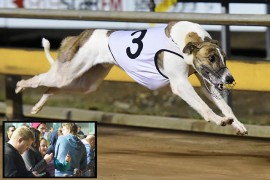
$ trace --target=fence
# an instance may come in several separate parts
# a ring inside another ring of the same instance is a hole
[[[175,21],[186,20],[204,24],[229,25],[245,25],[270,26],[270,15],[245,15],[223,14],[209,14],[169,13],[135,12],[97,12],[53,10],[47,10],[11,9],[0,9],[0,17],[19,18],[50,19],[81,20],[106,21],[129,22],[143,22],[166,23],[169,21]],[[28,52],[23,50],[0,49],[1,55],[0,73],[7,74],[6,79],[6,102],[7,106],[6,110],[6,114],[10,119],[23,117],[22,104],[22,98],[20,94],[15,95],[14,91],[16,83],[21,77],[17,75],[32,75],[47,71],[49,65],[45,59],[43,54],[39,51]],[[239,82],[238,89],[249,90],[255,90],[270,91],[270,85],[264,82],[264,80],[260,77],[270,77],[269,69],[270,65],[268,62],[251,62],[229,61],[228,65],[235,77]],[[122,81],[133,81],[121,71],[116,68],[108,75],[107,80]],[[194,85],[198,85],[198,82],[191,80]]]
[[[158,23],[166,23],[170,21],[189,21],[196,22],[201,24],[218,25],[228,25],[261,26],[270,26],[270,15],[266,14],[251,14],[247,15],[241,14],[220,14],[184,13],[178,13],[146,12],[118,12],[104,11],[100,12],[96,11],[69,10],[48,10],[26,9],[15,9],[17,10],[2,8],[0,11],[0,17],[17,18],[45,19],[68,20],[104,21],[123,22],[135,22]]]

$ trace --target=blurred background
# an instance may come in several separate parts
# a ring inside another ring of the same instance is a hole
[[[129,114],[135,114],[202,119],[199,115],[182,100],[178,97],[172,94],[169,87],[165,87],[159,90],[151,91],[135,83],[121,82],[105,81],[96,92],[87,95],[81,94],[56,95],[47,102],[46,106],[72,107],[81,109],[110,112],[115,112]],[[0,18],[0,48],[22,48],[30,51],[35,50],[42,50],[41,43],[41,38],[44,37],[50,40],[52,49],[55,50],[59,47],[62,39],[67,36],[78,35],[82,30],[94,28],[119,29],[139,29],[158,26],[161,24],[148,23],[112,22],[80,21],[27,19],[5,18]],[[97,11],[129,11],[138,12],[142,11],[146,12],[153,11],[153,2],[155,6],[155,12],[204,13],[223,13],[223,8],[219,1],[209,1],[199,3],[195,1],[185,2],[173,0],[156,0],[154,1],[142,0],[37,0],[0,0],[0,8],[50,9]],[[267,52],[267,27],[259,26],[230,26],[230,50],[228,59],[235,60],[251,61],[255,63],[258,61],[268,61],[270,58]],[[270,92],[266,91],[238,90],[234,90],[232,94],[232,108],[239,120],[245,123],[251,124],[266,125],[270,125]],[[268,14],[269,4],[265,3],[231,3],[229,6],[229,13],[236,14]],[[36,89],[29,89],[23,93],[23,104],[34,105],[39,99],[44,91],[43,87]],[[221,41],[221,34],[222,26],[216,25],[203,25],[213,38]],[[5,76],[0,73],[0,101],[4,103],[6,94],[5,83]],[[265,79],[265,83],[269,83],[268,77],[260,77]],[[216,112],[219,111],[213,106]],[[6,116],[2,112],[1,116]]]
[[[59,48],[59,43],[64,37],[72,35],[77,35],[84,29],[96,28],[117,29],[140,29],[158,25],[159,24],[120,22],[106,22],[84,21],[47,20],[31,19],[20,19],[0,18],[0,36],[1,34],[0,42],[2,47],[19,47],[40,48],[41,44],[40,40],[43,36],[49,39],[53,48]],[[131,1],[125,0],[2,0],[0,3],[0,8],[16,8],[39,9],[55,9],[74,10],[97,11],[129,11],[138,12],[142,11],[146,12],[151,11],[151,7],[149,3],[154,2],[155,4],[155,12],[170,12],[193,13],[222,13],[222,8],[221,1],[213,1],[197,3],[194,1],[186,2],[174,0],[157,0],[153,1],[145,0],[135,0]],[[265,58],[266,56],[266,33],[266,27],[254,26],[231,26],[231,53],[232,57],[243,57]],[[255,3],[247,3],[250,1],[246,1],[246,3],[233,3],[229,4],[229,13],[234,14],[267,14],[267,4]],[[214,39],[220,40],[220,36],[221,26],[215,25],[204,25]]]

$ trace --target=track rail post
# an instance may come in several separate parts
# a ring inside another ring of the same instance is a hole
[[[13,75],[6,75],[5,78],[5,85],[6,103],[6,117],[8,121],[21,120],[22,120],[23,114],[22,98],[22,94],[21,93],[17,94],[15,92],[16,84],[20,79],[21,81],[21,76]]]
[[[266,30],[266,59],[269,60],[270,60],[270,26],[268,26]],[[267,4],[267,14],[270,14],[270,4]]]
[[[230,29],[229,25],[223,25],[221,31],[221,39],[222,43],[221,44],[222,48],[225,52],[228,58],[229,57],[231,56],[231,48],[230,43],[231,45],[230,34]],[[232,106],[232,92],[228,94],[226,93],[224,93],[223,96],[224,99],[231,108]],[[220,5],[222,5],[222,13],[227,14],[229,14],[229,4],[228,2],[224,2]]]

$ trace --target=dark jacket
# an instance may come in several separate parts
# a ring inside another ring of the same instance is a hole
[[[30,148],[22,154],[23,159],[25,163],[27,170],[32,171],[37,171],[38,173],[42,173],[46,172],[47,163],[46,162],[43,158],[41,154],[38,149],[37,149],[32,146]]]
[[[51,132],[50,137],[50,144],[47,151],[47,154],[51,154],[52,152],[54,154],[55,147],[58,137],[58,130],[55,130]],[[54,159],[54,157],[50,163],[49,161],[49,164],[47,166],[47,170],[53,178],[55,175],[55,167],[56,169]]]
[[[27,171],[24,161],[23,160],[23,159],[19,153],[11,144],[7,143],[5,143],[5,150],[4,148],[5,153],[4,158],[5,156],[4,162],[4,166],[5,168],[4,173],[4,177],[33,177],[35,176],[31,173],[33,172]]]
[[[58,137],[58,133],[57,135],[58,131],[56,130],[55,130],[51,132],[50,137],[50,144],[47,151],[47,154],[53,153],[54,155],[55,147]]]
[[[5,134],[5,142],[8,142],[9,140],[8,136],[9,135]]]

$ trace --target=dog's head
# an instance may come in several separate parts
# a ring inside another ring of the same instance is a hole
[[[205,37],[203,41],[199,41],[187,42],[186,46],[183,49],[183,53],[194,56],[193,57],[193,65],[196,71],[202,76],[204,80],[211,84],[217,89],[221,91],[224,89],[229,89],[234,83],[234,79],[233,77],[230,73],[226,65],[226,55],[221,49],[218,44],[218,41],[210,39],[209,37]]]

